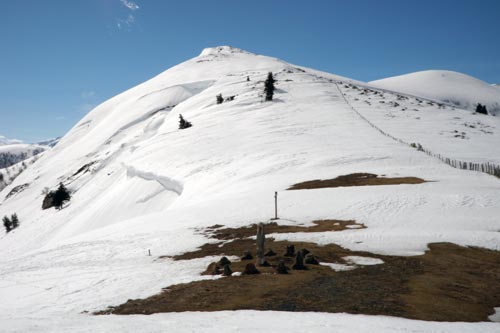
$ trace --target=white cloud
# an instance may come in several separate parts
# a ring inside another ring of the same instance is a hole
[[[119,30],[131,31],[132,26],[135,24],[136,20],[135,16],[131,13],[129,11],[129,14],[125,17],[121,17],[115,18],[116,26]],[[120,0],[121,4],[128,10],[132,11],[132,12],[136,11],[140,9],[139,5],[136,2],[128,0]]]
[[[5,145],[14,144],[23,143],[23,141],[22,140],[14,139],[7,139],[5,136],[1,135],[0,136],[0,145]]]
[[[137,10],[140,8],[135,2],[131,1],[124,0],[120,0],[123,5],[132,11]]]

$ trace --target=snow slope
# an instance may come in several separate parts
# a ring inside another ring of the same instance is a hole
[[[485,82],[464,74],[452,71],[436,70],[427,70],[383,79],[370,82],[371,85],[376,87],[421,97],[427,98],[453,105],[460,108],[474,111],[478,103],[486,105],[487,109],[490,114],[496,115],[500,114],[500,91],[495,87]]]
[[[398,255],[414,255],[422,253],[430,242],[451,242],[500,250],[500,188],[498,179],[487,174],[455,169],[408,146],[383,135],[362,115],[373,111],[355,108],[362,88],[344,88],[347,82],[354,86],[363,84],[342,77],[292,65],[278,59],[257,55],[230,46],[204,49],[199,56],[182,63],[96,107],[69,131],[53,149],[47,152],[0,193],[0,216],[17,212],[22,226],[6,235],[0,235],[0,322],[3,331],[134,331],[140,329],[161,331],[165,324],[178,331],[213,329],[210,323],[218,319],[217,330],[238,330],[237,318],[250,318],[257,325],[287,321],[292,332],[307,326],[319,331],[331,331],[333,326],[345,331],[355,331],[368,326],[379,332],[422,330],[430,332],[483,331],[500,332],[499,324],[429,323],[385,317],[354,316],[341,314],[313,314],[241,312],[202,314],[192,313],[121,317],[112,316],[94,317],[84,313],[119,304],[129,299],[149,296],[172,284],[209,278],[199,275],[214,258],[207,258],[185,261],[158,260],[158,256],[177,254],[194,249],[207,242],[206,236],[197,233],[195,228],[217,224],[239,226],[266,220],[273,216],[273,191],[279,191],[279,213],[283,221],[293,224],[328,218],[355,219],[368,227],[337,232],[281,235],[274,237],[338,244],[351,249]],[[330,178],[354,172],[370,172],[392,176],[415,176],[434,181],[418,185],[355,187],[301,191],[284,191],[292,184],[309,179]],[[73,193],[72,201],[62,210],[41,210],[43,187],[54,188],[63,181]],[[449,125],[447,116],[429,122],[430,132],[411,132],[419,140],[432,135],[443,149],[457,139],[435,133]],[[493,151],[465,140],[455,153],[486,160]],[[275,74],[277,88],[273,102],[263,102],[263,82],[269,70]],[[178,130],[179,113],[194,124],[190,129]],[[428,105],[432,110],[467,117],[462,111]],[[498,136],[500,118],[488,117],[493,135]],[[392,118],[379,117],[378,125],[393,131]],[[24,190],[6,199],[6,195],[13,187],[28,183]],[[217,106],[215,97],[218,93],[235,99]],[[488,142],[490,136],[478,134],[477,140]],[[406,115],[395,113],[397,117],[414,124]],[[386,92],[387,99],[397,99],[397,94]],[[401,103],[410,106],[412,99]]]

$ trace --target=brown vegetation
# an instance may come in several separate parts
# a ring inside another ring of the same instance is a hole
[[[196,311],[211,311],[249,309],[263,310],[341,312],[377,315],[388,315],[425,320],[448,321],[484,321],[500,303],[500,252],[476,248],[463,247],[448,243],[431,244],[424,255],[412,257],[383,256],[370,253],[350,251],[334,244],[322,246],[313,243],[278,241],[268,238],[265,246],[278,254],[266,258],[271,267],[257,266],[261,274],[233,276],[176,285],[165,288],[162,293],[142,300],[130,300],[116,307],[111,307],[96,314],[149,314],[163,312]],[[248,239],[250,227],[225,229],[218,226],[209,230],[217,240],[226,240],[217,244],[206,244],[201,249],[175,257],[177,261],[214,255],[241,256],[247,251],[255,253],[255,240]],[[306,264],[307,270],[288,270],[288,274],[277,274],[277,266],[292,268],[296,258],[284,256],[287,247],[294,245],[296,253],[306,248],[319,262],[336,263],[345,263],[342,258],[349,255],[356,255],[382,259],[384,263],[379,265],[361,266],[354,270],[337,272],[326,266]],[[244,272],[249,260],[231,262],[231,271]],[[282,230],[286,226],[266,225],[266,233],[276,230]],[[212,274],[216,265],[212,263],[203,274]],[[235,236],[229,243],[229,234]],[[301,228],[292,226],[286,228]]]
[[[295,190],[312,189],[325,188],[342,187],[361,186],[390,185],[409,184],[420,184],[426,182],[425,180],[415,177],[397,177],[393,178],[379,177],[377,175],[368,173],[352,173],[354,174],[344,175],[333,179],[321,180],[314,180],[298,183],[291,186],[288,190]]]

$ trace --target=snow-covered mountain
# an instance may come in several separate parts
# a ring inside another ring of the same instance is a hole
[[[463,161],[500,164],[500,118],[483,116],[432,101],[376,89],[372,85],[290,64],[278,59],[254,54],[232,47],[207,48],[198,56],[169,69],[155,77],[99,105],[74,126],[53,149],[47,151],[0,194],[0,216],[18,213],[21,226],[0,238],[0,322],[11,330],[23,331],[64,329],[133,331],[166,321],[175,328],[185,322],[200,330],[203,326],[199,314],[117,318],[113,316],[95,317],[82,313],[156,294],[168,285],[207,278],[199,275],[214,258],[177,261],[156,258],[191,251],[210,240],[195,229],[214,225],[237,226],[268,220],[274,212],[274,192],[279,191],[280,216],[287,224],[300,224],[322,219],[354,219],[368,228],[330,233],[313,233],[294,235],[302,241],[338,244],[349,249],[396,255],[417,255],[426,250],[428,242],[448,242],[500,250],[499,216],[500,208],[498,179],[485,173],[457,169],[408,145],[416,142],[438,154]],[[367,188],[346,187],[303,191],[284,191],[291,185],[305,180],[326,179],[355,172],[367,172],[390,176],[413,176],[432,181],[420,185],[374,186]],[[54,189],[62,181],[72,192],[71,202],[62,210],[41,210],[44,188]],[[418,322],[419,330],[468,331],[492,328],[486,323],[456,325]],[[270,71],[277,81],[274,101],[264,102],[263,83]],[[418,324],[384,317],[386,332]],[[335,314],[324,315],[324,320],[349,326],[350,320]],[[265,313],[251,312],[256,324],[273,320]],[[284,322],[305,319],[307,314],[280,315]],[[190,129],[178,130],[180,114],[194,125]],[[231,314],[221,313],[221,322],[230,321]],[[367,326],[380,320],[362,317]],[[215,103],[218,93],[227,99],[221,104]],[[403,91],[403,86],[390,86],[383,89]],[[419,95],[418,90],[406,93]]]
[[[59,139],[59,138],[47,140],[39,143],[31,144],[26,144],[19,140],[14,140],[8,139],[4,136],[0,136],[0,191],[12,182],[19,174],[25,170],[27,166],[33,164],[38,158],[40,154],[56,145]]]
[[[39,154],[44,151],[55,146],[61,138],[55,138],[32,144],[24,143],[20,140],[14,139],[9,139],[4,136],[0,136],[0,169],[7,168],[15,164]]]
[[[36,144],[32,144],[16,143],[17,144],[0,145],[0,169],[6,168],[17,163],[36,155],[46,150],[49,147]]]
[[[59,137],[55,137],[57,138],[53,138],[42,141],[37,143],[38,145],[47,146],[52,148],[53,147],[58,143],[61,138]]]
[[[370,82],[374,87],[396,91],[403,93],[439,101],[465,109],[474,111],[478,103],[485,104],[489,113],[495,115],[500,114],[500,91],[495,87],[485,82],[464,74],[452,71],[436,70],[427,70],[383,79]]]

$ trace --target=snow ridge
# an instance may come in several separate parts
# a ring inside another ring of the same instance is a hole
[[[123,165],[127,171],[127,177],[138,177],[150,181],[155,181],[162,185],[165,190],[173,192],[177,194],[177,195],[181,195],[183,191],[183,187],[182,183],[170,177],[165,176],[157,174],[150,172],[139,170],[132,166]]]

